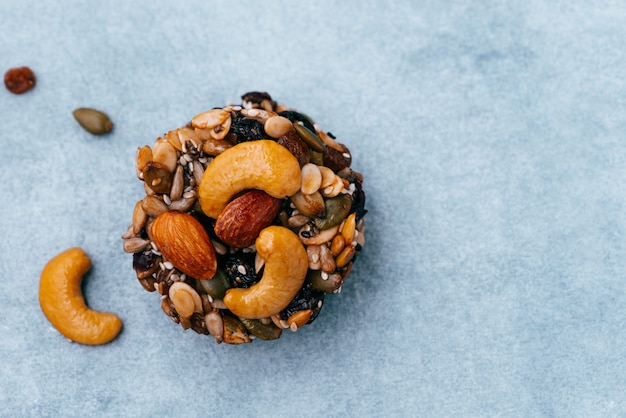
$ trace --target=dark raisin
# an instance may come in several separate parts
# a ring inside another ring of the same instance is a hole
[[[309,324],[313,322],[320,312],[323,305],[324,293],[318,290],[314,289],[310,282],[306,282],[294,298],[284,310],[280,314],[281,318],[285,320],[295,313],[301,310],[309,309],[313,310],[311,316],[307,323]]]
[[[288,119],[292,122],[302,122],[304,126],[312,132],[316,132],[315,128],[312,123],[310,119],[306,116],[302,114],[295,111],[284,111],[277,114],[284,117]]]
[[[347,167],[350,167],[351,163],[351,155],[348,148],[343,144],[338,144],[342,149],[342,151],[335,150],[335,149],[329,146],[325,147],[323,153],[323,160],[325,165],[333,170],[333,171],[338,172]]]
[[[365,208],[366,196],[364,190],[363,192],[362,183],[359,179],[353,170],[347,180],[355,185],[355,190],[352,195],[352,199],[353,199],[351,208],[349,213],[356,212],[356,220],[363,218],[367,212]]]
[[[310,162],[310,153],[309,148],[299,136],[294,132],[296,131],[291,131],[278,139],[277,143],[285,147],[291,154],[295,156],[299,163],[301,167]]]
[[[151,251],[146,252],[141,252],[133,254],[133,269],[137,272],[145,272],[151,270],[155,265],[156,261],[158,257]]]
[[[233,287],[247,288],[259,281],[260,277],[259,278],[255,272],[254,265],[254,253],[246,253],[240,252],[226,259],[226,261],[224,270]]]
[[[33,88],[36,83],[36,78],[34,72],[28,67],[19,67],[17,68],[11,68],[5,73],[4,78],[5,87],[11,92],[15,94],[21,94]]]
[[[263,126],[259,121],[246,118],[241,115],[238,115],[232,119],[229,135],[235,134],[235,142],[238,143],[262,139],[267,137],[264,131]]]

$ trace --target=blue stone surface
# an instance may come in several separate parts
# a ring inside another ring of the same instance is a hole
[[[0,277],[0,416],[248,416],[289,417],[330,416],[424,416],[589,417],[626,415],[626,112],[626,3],[619,1],[346,1],[260,2],[136,0],[102,2],[0,1],[0,71],[27,64],[38,74],[36,89],[18,97],[0,88]],[[329,296],[316,322],[277,341],[230,346],[179,328],[162,313],[157,295],[141,289],[120,239],[144,190],[134,175],[135,150],[204,110],[233,101],[250,90],[267,91],[278,101],[307,113],[353,151],[353,167],[364,174],[367,199],[367,243],[341,293]],[[94,265],[83,284],[90,307],[117,313],[124,321],[123,333],[109,345],[92,347],[69,343],[45,320],[37,300],[39,274],[48,259],[70,246],[83,246]],[[106,111],[116,127],[105,137],[90,136],[72,118],[73,109],[86,106]]]

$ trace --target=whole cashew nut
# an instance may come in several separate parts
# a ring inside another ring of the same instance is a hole
[[[75,247],[67,250],[52,258],[46,265],[41,274],[39,292],[40,306],[45,316],[60,333],[70,340],[83,344],[92,345],[104,344],[114,339],[120,332],[122,325],[121,318],[111,313],[95,311],[87,307],[80,287],[83,275],[91,268],[91,261],[82,249]]]
[[[226,307],[239,317],[252,319],[265,318],[276,314],[283,310],[290,303],[302,286],[306,277],[308,266],[307,254],[297,235],[287,228],[279,226],[269,226],[261,231],[255,245],[258,253],[265,261],[264,271],[261,280],[249,288],[232,288],[227,291],[223,300]]]
[[[301,188],[301,175],[300,166],[297,159],[284,147],[271,140],[257,140],[259,141],[244,142],[226,150],[216,157],[207,167],[204,173],[198,189],[198,198],[203,211],[208,217],[216,218],[236,193],[248,189],[259,189],[276,198],[283,198],[294,194]]]

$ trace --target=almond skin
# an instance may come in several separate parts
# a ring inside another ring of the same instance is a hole
[[[247,247],[253,245],[261,230],[270,225],[280,209],[281,204],[281,200],[273,197],[262,191],[258,190],[251,190],[241,195],[233,200],[228,204],[217,218],[214,229],[216,234],[223,242],[232,247],[239,248]]]
[[[210,279],[215,275],[217,268],[217,260],[214,248],[208,235],[199,221],[189,214],[176,211],[168,211],[158,216],[151,225],[151,236],[158,248],[165,258],[171,262],[174,266],[187,275],[197,279]]]

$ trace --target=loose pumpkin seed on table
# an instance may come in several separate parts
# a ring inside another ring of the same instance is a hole
[[[163,312],[184,329],[212,337],[217,343],[242,344],[258,339],[270,341],[279,339],[284,330],[296,331],[318,318],[328,294],[339,293],[365,243],[365,194],[362,187],[363,176],[351,168],[352,158],[348,148],[304,113],[278,103],[265,92],[250,92],[242,95],[242,102],[199,112],[185,125],[157,137],[154,145],[137,148],[135,170],[146,194],[137,197],[129,226],[122,235],[124,251],[133,255],[132,265],[140,284],[146,291],[159,293]],[[77,120],[89,130],[101,134],[108,116],[84,110],[78,113]]]

